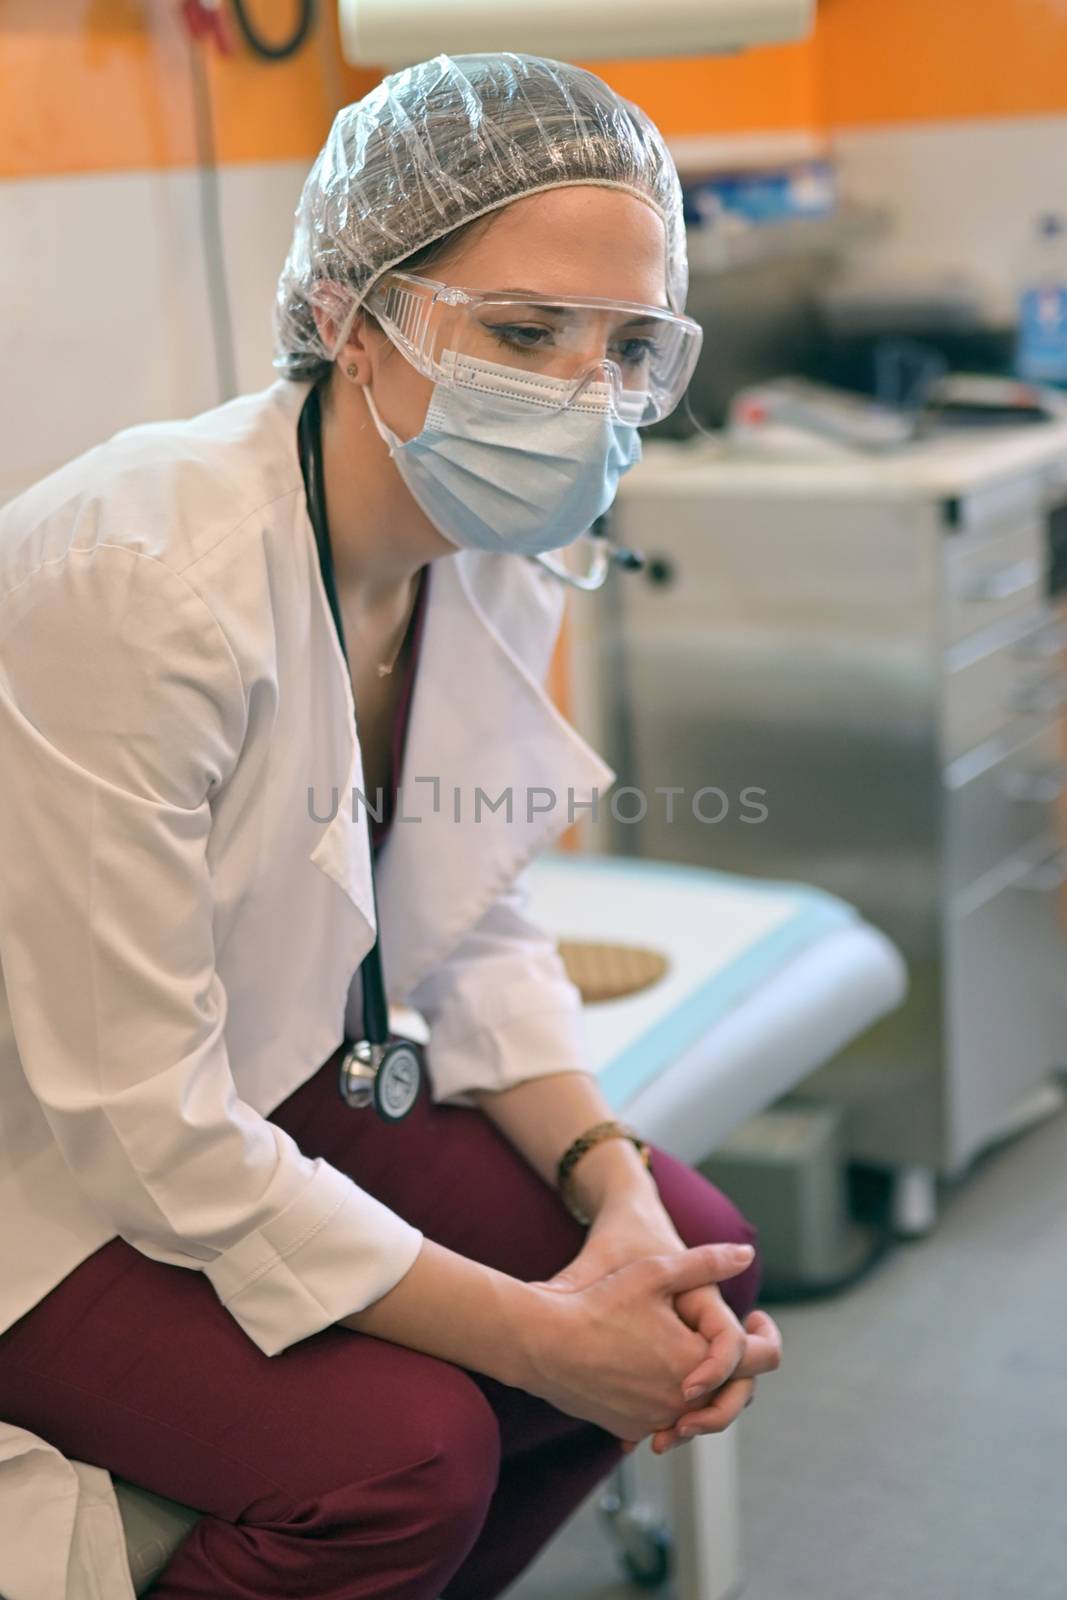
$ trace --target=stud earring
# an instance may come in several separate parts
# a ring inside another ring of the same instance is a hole
[[[346,368],[346,374],[350,379],[354,379],[357,375],[357,367],[353,364],[349,364]]]

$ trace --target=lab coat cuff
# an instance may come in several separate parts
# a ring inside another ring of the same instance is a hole
[[[594,1075],[580,1006],[548,1009],[543,1005],[514,1015],[493,1025],[453,1036],[441,1028],[432,1029],[426,1058],[433,1102],[473,1106],[469,1090],[501,1090],[523,1081],[560,1072],[576,1071]]]
[[[265,1354],[271,1356],[374,1302],[396,1285],[416,1261],[424,1234],[320,1158],[309,1182],[282,1212],[204,1267],[224,1307]]]

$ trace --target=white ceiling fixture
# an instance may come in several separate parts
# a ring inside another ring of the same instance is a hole
[[[603,0],[338,0],[343,52],[349,63],[397,68],[444,52],[450,55],[508,50],[570,60],[694,55],[737,50],[746,46],[800,40],[812,30],[816,0]]]

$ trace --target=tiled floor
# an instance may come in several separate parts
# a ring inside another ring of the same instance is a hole
[[[1067,1600],[1067,1119],[1066,1113],[986,1158],[946,1201],[940,1225],[928,1240],[899,1247],[861,1286],[833,1300],[780,1311],[786,1357],[780,1372],[762,1381],[757,1401],[742,1421],[741,1444],[747,1600]],[[620,1600],[641,1593],[620,1583],[591,1500],[511,1591],[507,1600]]]

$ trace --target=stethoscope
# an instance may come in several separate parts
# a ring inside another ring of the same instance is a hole
[[[549,554],[543,553],[533,557],[555,576],[568,585],[586,592],[596,591],[604,585],[612,565],[617,565],[625,571],[641,571],[645,564],[645,557],[640,553],[617,545],[603,532],[606,519],[601,517],[590,532],[583,536],[589,543],[591,550],[589,565],[585,573],[573,573]]]
[[[356,1110],[371,1105],[388,1122],[400,1121],[410,1113],[418,1097],[425,1072],[419,1045],[413,1040],[390,1037],[388,1006],[381,963],[380,943],[377,933],[373,945],[361,964],[363,1038],[353,1042],[346,1040],[339,1067],[339,1089],[344,1102]],[[321,435],[321,411],[318,387],[312,386],[301,412],[298,427],[298,441],[309,514],[315,534],[322,578],[346,668],[349,660],[337,594],[325,504]],[[376,924],[378,919],[372,848],[371,885]]]
[[[339,1067],[339,1090],[345,1103],[356,1110],[372,1105],[383,1119],[392,1123],[404,1119],[415,1106],[426,1073],[420,1046],[414,1040],[390,1037],[388,1008],[378,934],[360,967],[363,1037],[353,1042],[346,1040]],[[321,431],[321,407],[318,386],[311,387],[298,422],[298,443],[309,514],[315,536],[323,582],[345,665],[349,666],[343,625],[337,594],[325,502]],[[588,570],[575,574],[546,555],[535,556],[556,577],[575,588],[591,591],[602,587],[612,563],[632,571],[641,570],[645,559],[637,553],[614,545],[603,532],[603,517],[587,537],[593,549]],[[378,920],[372,849],[371,854],[371,883],[376,925]]]

